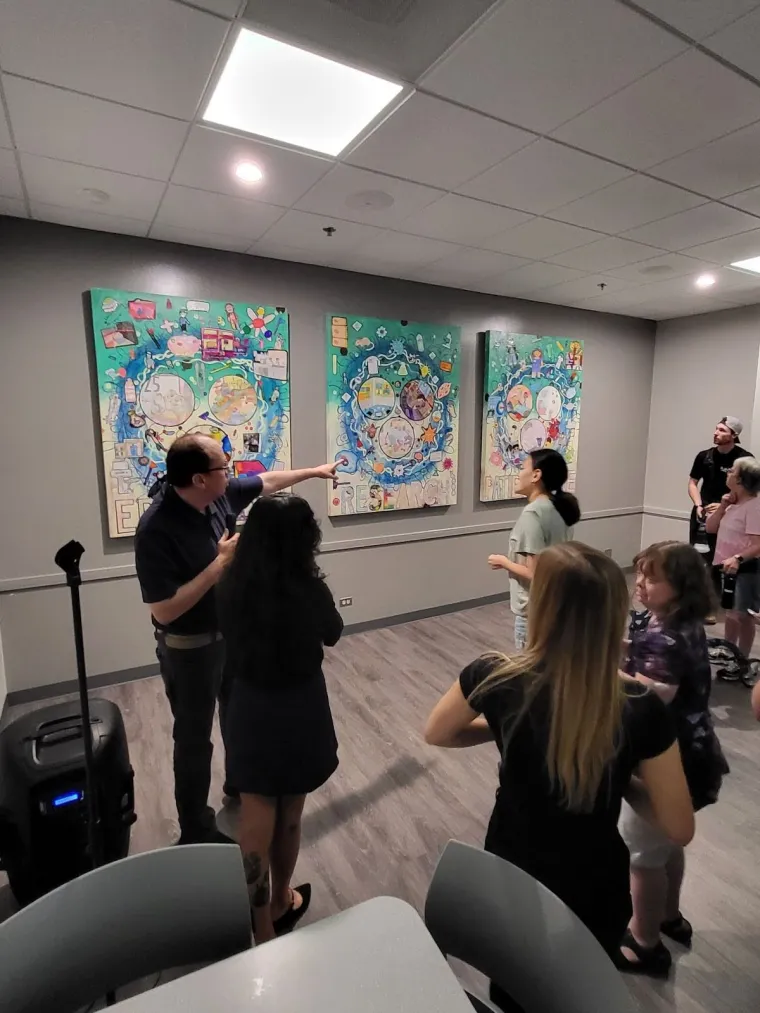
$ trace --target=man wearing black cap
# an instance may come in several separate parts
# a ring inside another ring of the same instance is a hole
[[[713,446],[697,454],[690,473],[688,492],[693,505],[690,522],[690,543],[697,546],[702,552],[706,566],[711,567],[716,544],[716,535],[705,533],[703,525],[707,509],[711,504],[719,504],[723,495],[727,493],[726,475],[738,458],[752,456],[751,452],[740,446],[738,441],[743,429],[743,424],[739,418],[725,415],[716,426],[713,436]]]

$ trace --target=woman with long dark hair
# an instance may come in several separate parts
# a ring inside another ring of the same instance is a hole
[[[568,477],[567,465],[561,454],[551,449],[540,449],[527,454],[517,478],[515,491],[529,500],[510,534],[508,555],[492,554],[487,559],[492,569],[506,569],[510,576],[510,604],[514,617],[514,639],[516,648],[521,651],[526,644],[528,600],[537,555],[549,546],[569,540],[572,528],[580,519],[581,514],[577,498],[563,489]]]
[[[220,626],[226,642],[226,677],[232,681],[225,730],[228,778],[241,793],[241,845],[251,900],[255,938],[258,944],[292,928],[307,909],[312,891],[309,883],[293,889],[290,884],[300,848],[301,818],[306,795],[323,785],[338,767],[337,744],[322,666],[324,645],[333,646],[341,635],[343,624],[316,560],[322,534],[310,505],[301,497],[281,493],[256,500],[252,507],[227,575],[219,589]]]
[[[669,839],[683,847],[694,833],[694,816],[671,717],[656,693],[620,672],[621,644],[628,616],[629,596],[624,574],[613,561],[597,550],[573,541],[546,549],[538,558],[531,591],[526,650],[517,656],[490,653],[470,663],[432,711],[424,733],[427,743],[459,748],[495,740],[501,754],[499,785],[484,848],[508,860],[538,879],[568,904],[615,960],[631,914],[628,851],[617,828],[621,804],[635,770],[648,796],[655,820]]]

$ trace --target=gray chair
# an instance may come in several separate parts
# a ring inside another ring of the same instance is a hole
[[[166,969],[222,959],[251,947],[251,922],[248,895],[240,851],[235,845],[205,844],[168,848],[132,856],[92,871],[52,891],[0,924],[0,1007],[14,1013],[70,1013],[125,984]]]
[[[636,1008],[622,977],[591,932],[559,898],[528,874],[499,857],[452,840],[445,848],[437,866],[426,898],[425,923],[442,951],[480,971],[507,992],[526,1013],[635,1013]],[[481,1000],[472,1003],[480,1011],[491,1008]]]

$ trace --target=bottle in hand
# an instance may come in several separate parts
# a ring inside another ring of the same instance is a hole
[[[734,595],[737,576],[735,573],[724,573],[722,575],[722,583],[721,606],[723,609],[729,611],[733,609]]]

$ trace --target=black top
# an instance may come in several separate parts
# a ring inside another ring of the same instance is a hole
[[[252,636],[250,626],[240,630],[231,624],[223,602],[227,591],[223,583],[219,589],[220,612],[219,623],[226,642],[226,673],[230,676],[274,689],[288,690],[294,683],[322,675],[323,645],[332,646],[339,640],[343,629],[343,621],[336,608],[331,592],[324,580],[318,577],[307,577],[301,582],[285,588],[269,587],[265,592],[270,606],[257,615],[256,633]]]
[[[470,703],[471,707],[485,715],[502,755],[492,829],[497,826],[499,840],[489,848],[530,871],[560,862],[565,869],[591,869],[605,867],[616,856],[626,860],[617,828],[622,798],[639,761],[659,755],[671,746],[676,737],[673,719],[660,699],[641,685],[627,682],[619,749],[602,783],[592,811],[583,814],[564,808],[558,789],[551,786],[545,762],[550,722],[548,690],[542,690],[508,737],[522,705],[529,675],[519,676]],[[460,686],[466,699],[493,669],[494,660],[482,657],[469,665],[460,675]]]
[[[750,451],[736,444],[730,451],[724,453],[713,447],[698,453],[694,461],[690,474],[690,478],[702,483],[700,490],[702,505],[720,502],[723,495],[727,494],[726,475],[737,459],[753,455]]]
[[[227,530],[227,518],[229,514],[239,515],[262,491],[262,479],[258,476],[230,479],[225,494],[201,512],[185,502],[172,487],[164,483],[156,491],[151,505],[139,521],[135,538],[135,553],[137,574],[144,603],[155,603],[171,598],[179,588],[194,578],[210,564],[218,554],[218,542]],[[218,628],[215,592],[213,587],[191,608],[164,628],[154,620],[154,625],[166,632],[188,634],[216,632]]]

